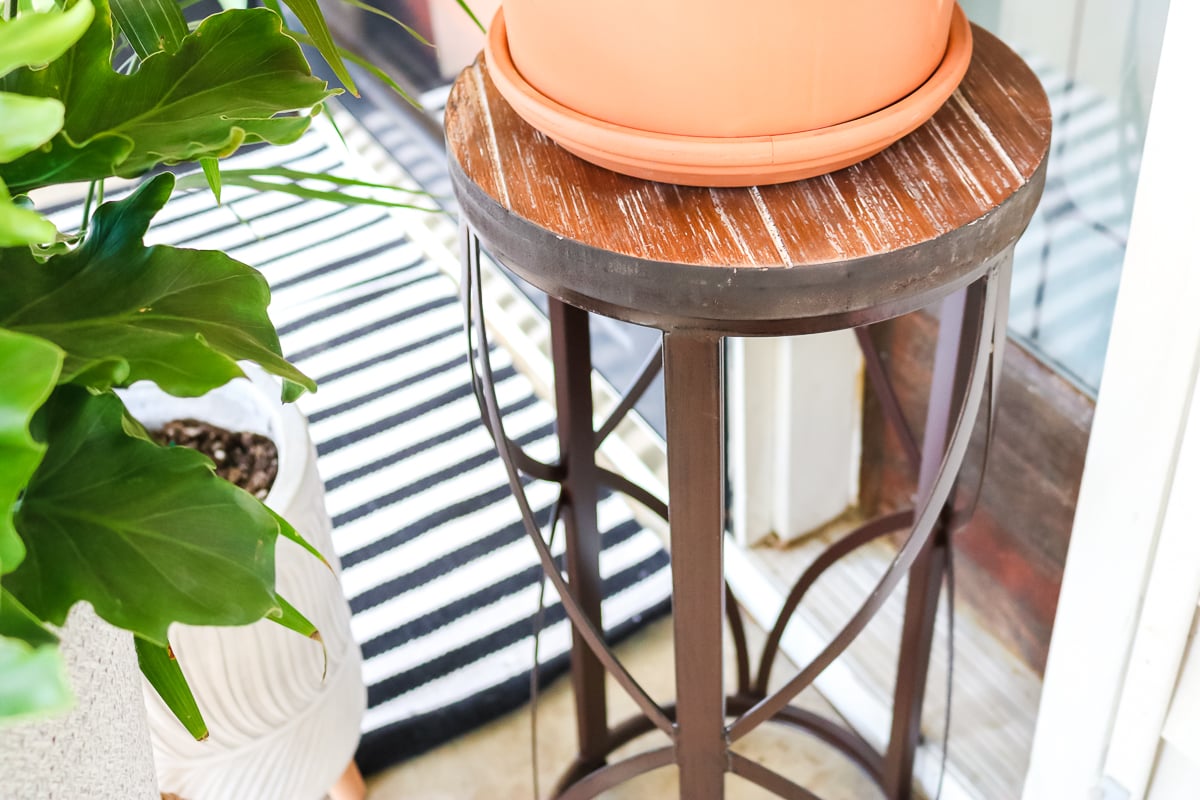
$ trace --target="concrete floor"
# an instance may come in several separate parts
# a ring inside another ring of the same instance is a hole
[[[532,787],[530,712],[527,706],[461,738],[375,777],[369,784],[369,800],[536,800]],[[873,800],[881,795],[871,782],[843,757],[809,736],[789,728],[771,725],[752,732],[735,747],[739,752],[772,768],[828,800]],[[542,796],[546,796],[560,773],[573,758],[575,745],[574,721],[569,679],[560,679],[542,693],[538,710],[539,767]],[[670,618],[655,622],[617,648],[618,656],[647,691],[661,702],[673,696],[673,647]],[[676,768],[668,767],[644,775],[602,796],[610,800],[631,800],[635,798],[672,798],[678,796]],[[774,796],[732,775],[726,778],[728,800],[757,800]],[[609,677],[609,710],[611,720],[620,720],[635,713],[635,706]],[[834,710],[811,689],[801,696],[798,705],[836,718]],[[666,738],[656,731],[631,743],[619,753],[632,753],[666,744]],[[752,653],[758,653],[762,632],[748,631]],[[782,661],[773,672],[784,679],[793,668]],[[727,652],[727,675],[732,673],[732,660]]]

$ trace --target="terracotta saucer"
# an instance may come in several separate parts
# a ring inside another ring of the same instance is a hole
[[[540,93],[521,76],[510,56],[502,9],[491,25],[485,52],[493,83],[519,116],[573,154],[614,171],[646,179],[693,186],[743,186],[780,183],[817,176],[857,163],[879,152],[926,122],[954,92],[967,70],[972,54],[971,27],[961,7],[956,6],[945,57],[930,78],[908,96],[870,115],[828,127],[775,136],[719,138],[684,136],[649,132],[620,126],[576,112]]]

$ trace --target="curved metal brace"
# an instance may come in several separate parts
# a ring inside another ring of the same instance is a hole
[[[861,736],[829,719],[813,712],[789,706],[781,710],[771,721],[803,731],[833,748],[857,765],[867,777],[882,786],[882,759]],[[626,719],[610,730],[605,753],[611,753],[639,737],[656,729],[654,723],[642,713]],[[552,796],[558,797],[589,775],[592,767],[578,756],[562,774]],[[728,713],[740,713],[752,707],[759,698],[743,695],[734,695],[726,699]],[[663,710],[670,718],[675,719],[675,704],[664,705]]]
[[[662,355],[663,347],[661,340],[659,344],[643,363],[638,375],[618,404],[595,434],[595,447],[599,448],[602,443],[624,418],[643,395],[654,379],[662,371],[663,361]]]
[[[656,730],[656,725],[643,714],[638,714],[627,718],[609,730],[606,746],[605,755],[610,754],[642,735]],[[581,780],[594,769],[593,763],[578,755],[560,777],[552,793],[552,797],[559,797],[575,783]],[[664,711],[674,722],[675,716],[674,703],[664,707]]]
[[[626,477],[597,465],[596,469],[598,478],[601,484],[612,490],[626,495],[644,506],[664,520],[668,520],[668,507],[666,503],[639,485],[635,484]]]
[[[746,640],[744,624],[734,595],[726,583],[726,600],[725,607],[735,649],[738,680],[738,692],[746,694],[750,691],[750,673],[749,653]],[[664,520],[668,519],[668,505],[642,487],[619,474],[597,466],[597,473],[601,483],[612,490],[622,493],[640,503]]]
[[[786,800],[822,800],[819,796],[777,773],[738,753],[730,751],[729,756],[730,761],[729,772],[744,778]]]
[[[737,691],[739,695],[750,694],[750,661],[745,629],[740,608],[727,581],[725,587],[725,611],[730,629],[736,660],[737,682]]]
[[[980,462],[980,470],[975,489],[969,504],[963,510],[952,509],[949,531],[954,532],[966,526],[972,518],[981,499],[989,465],[999,402],[999,388],[1002,380],[1003,352],[1007,339],[1007,324],[1012,266],[1012,250],[1006,254],[1007,264],[998,273],[1004,284],[1000,289],[997,302],[996,321],[992,345],[993,352],[990,375],[987,385],[987,404],[989,411],[984,420],[985,425]]]
[[[480,380],[486,416],[496,434],[497,450],[507,472],[510,486],[517,501],[524,525],[538,552],[544,572],[558,592],[565,611],[574,624],[575,628],[599,661],[650,719],[662,730],[674,739],[675,733],[674,724],[641,686],[620,663],[605,643],[602,633],[597,630],[578,603],[558,568],[537,524],[523,487],[513,453],[506,445],[509,440],[505,433],[494,388],[494,380],[489,356],[489,345],[483,312],[481,287],[467,285],[466,301],[475,306],[473,320],[480,346],[479,353]],[[470,251],[477,253],[478,243],[477,239]],[[474,265],[477,271],[479,261],[475,258]]]
[[[480,279],[481,269],[478,239],[464,225],[463,258],[463,272],[461,284],[466,317],[465,326],[468,343],[468,362],[471,374],[472,390],[479,408],[481,421],[494,442],[498,444],[499,440],[485,409],[483,384],[476,363],[480,353],[476,347],[472,335],[474,327],[474,305],[471,299],[477,291],[481,292]],[[504,446],[512,453],[518,470],[534,478],[547,481],[562,483],[565,478],[565,468],[561,463],[548,464],[530,456],[516,443],[503,435]],[[481,303],[478,311],[481,321],[483,312]],[[493,385],[488,391],[495,392]]]
[[[893,385],[888,377],[877,347],[871,339],[867,327],[854,328],[859,346],[864,358],[864,362],[869,382],[876,396],[880,401],[884,416],[900,439],[900,443],[914,475],[919,471],[921,458],[920,447],[903,411]]]
[[[560,776],[549,796],[553,798],[561,798],[564,792],[595,769],[593,762],[587,761],[581,756],[576,756]],[[637,719],[644,720],[647,730],[655,730],[654,725],[642,715]],[[535,800],[542,797],[535,786]]]
[[[804,596],[829,567],[853,551],[883,536],[912,525],[914,514],[911,508],[877,518],[869,521],[829,546],[809,565],[791,590],[768,637],[761,656],[758,676],[753,690],[760,698],[766,695],[771,671],[784,632]]]
[[[541,666],[540,650],[541,636],[545,613],[545,599],[546,577],[544,572],[538,582],[538,594],[537,609],[533,620],[532,633],[533,642],[532,667],[529,674],[530,694],[530,741],[532,778],[535,797],[540,797],[539,766],[538,718],[540,689],[539,675]],[[552,505],[548,527],[547,546],[552,553],[561,510],[564,504],[564,489],[560,488],[559,495]]]
[[[947,448],[926,502],[916,517],[913,530],[873,590],[847,624],[819,654],[783,687],[738,718],[728,729],[728,739],[732,743],[774,715],[785,706],[850,645],[873,618],[912,566],[928,541],[949,497],[969,444],[969,434],[977,418],[988,369],[984,368],[992,354],[990,337],[994,336],[997,287],[996,267],[985,276],[984,313],[967,382],[967,389]],[[990,346],[984,347],[985,337]]]
[[[609,754],[615,750],[646,733],[655,730],[654,724],[643,715],[639,714],[627,718],[610,730],[608,744]],[[673,722],[676,718],[676,710],[674,702],[663,706],[664,712]]]
[[[992,448],[999,401],[999,388],[1002,380],[1003,352],[1007,339],[1007,325],[1013,255],[1011,249],[1006,256],[1007,263],[998,274],[1003,283],[998,292],[995,330],[993,334],[991,372],[987,387],[987,403],[989,412],[985,419],[985,430],[980,461],[980,471],[975,492],[965,512],[955,512],[951,522],[951,531],[958,530],[971,520],[978,504],[981,500]]]
[[[586,800],[637,776],[674,763],[674,746],[668,746],[641,753],[616,763],[607,765],[588,774],[578,781],[572,784],[559,796],[559,800]]]
[[[804,732],[825,743],[855,763],[865,774],[882,787],[883,781],[883,759],[862,737],[852,730],[816,713],[792,706],[785,706],[769,721],[788,725]],[[752,696],[734,696],[727,699],[727,711],[732,714],[742,713],[755,705],[760,698]]]

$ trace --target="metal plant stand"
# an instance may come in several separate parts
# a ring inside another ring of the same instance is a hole
[[[683,799],[722,798],[725,772],[737,774],[785,798],[815,799],[814,793],[731,750],[729,746],[766,721],[785,723],[813,734],[855,761],[891,800],[913,797],[912,773],[937,603],[955,519],[955,483],[979,413],[990,423],[1003,343],[1012,251],[1041,194],[1049,137],[1050,108],[1034,75],[1018,57],[988,33],[975,29],[975,59],[961,88],[926,126],[867,162],[823,178],[771,187],[715,190],[669,186],[619,176],[573,158],[521,121],[495,92],[482,61],[462,73],[451,94],[446,117],[452,176],[463,215],[464,297],[473,338],[471,361],[484,420],[495,439],[532,541],[573,625],[572,676],[577,715],[578,755],[554,792],[563,799],[588,798],[649,770],[677,763]],[[912,465],[917,487],[913,508],[873,520],[836,542],[811,564],[794,588],[752,674],[742,621],[723,578],[724,473],[723,337],[802,334],[856,328],[872,386]],[[603,641],[596,501],[601,486],[627,495],[670,520],[677,694],[672,704],[657,703],[627,672]],[[502,264],[549,294],[561,458],[553,464],[537,462],[506,436],[492,377],[479,276],[481,241]],[[789,705],[860,634],[905,575],[909,586],[899,658],[890,744],[882,755],[842,725]],[[772,694],[766,689],[783,630],[809,587],[835,561],[881,536],[909,531],[875,588],[820,654]],[[919,441],[905,418],[865,326],[935,304],[941,308],[929,406]],[[665,371],[669,504],[596,463],[595,450],[661,369]],[[588,311],[661,329],[664,343],[607,421],[593,428]],[[562,488],[553,515],[566,525],[566,576],[559,571],[522,488],[530,480],[556,481]],[[606,672],[635,700],[642,714],[610,727],[605,704]],[[614,749],[657,727],[671,744],[609,764]],[[737,657],[737,693],[725,696],[721,646],[727,622]]]

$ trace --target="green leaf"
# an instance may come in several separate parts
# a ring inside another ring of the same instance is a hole
[[[124,404],[112,393],[95,395],[75,386],[59,386],[34,421],[48,433],[46,457],[29,484],[14,522],[29,550],[23,563],[6,580],[6,588],[40,619],[61,626],[73,603],[88,600],[101,618],[165,647],[168,627],[173,622],[201,625],[240,625],[259,620],[276,608],[274,585],[275,544],[279,528],[271,514],[250,495],[217,476],[209,459],[189,448],[165,448],[126,434],[123,425]]]
[[[0,248],[38,244],[53,241],[58,233],[53,224],[31,209],[23,208],[14,203],[4,183],[0,179]]]
[[[345,205],[359,205],[408,209],[422,211],[433,211],[437,210],[408,203],[384,200],[378,198],[357,196],[341,192],[313,189],[294,183],[263,181],[243,176],[231,175],[223,172],[223,184],[228,185],[235,185],[262,191],[276,191],[311,200],[325,201]]]
[[[421,110],[422,108],[418,101],[394,79],[384,71],[366,59],[350,50],[339,47],[339,53],[347,60],[365,69],[390,88],[416,109]],[[290,35],[302,44],[315,46],[315,42],[307,35],[293,31],[289,31]]]
[[[61,100],[67,108],[63,130],[46,146],[0,168],[0,175],[16,193],[48,184],[95,179],[116,175],[131,178],[158,164],[227,156],[243,144],[259,141],[283,144],[297,140],[311,122],[308,115],[279,116],[291,111],[313,109],[333,93],[312,75],[297,42],[282,32],[278,16],[266,9],[233,10],[212,15],[186,37],[177,53],[158,52],[146,58],[133,75],[121,75],[112,69],[113,28],[106,0],[96,0],[96,17],[79,43],[42,70],[20,69],[0,80],[0,90]]]
[[[203,741],[209,737],[208,728],[180,666],[169,646],[164,646],[135,635],[134,640],[139,666],[143,674],[170,710],[197,741]]]
[[[34,647],[46,645],[57,645],[59,639],[55,634],[45,627],[43,623],[5,589],[0,586],[0,636],[19,640]]]
[[[218,159],[211,157],[205,157],[200,159],[200,164],[206,180],[214,196],[215,202],[220,206],[221,198],[221,172]]]
[[[282,380],[281,395],[281,400],[285,403],[291,403],[296,401],[303,395],[307,388],[306,386],[286,378]]]
[[[64,12],[57,9],[37,14],[23,14],[12,20],[0,20],[0,78],[18,67],[47,64],[60,56],[83,35],[93,20],[94,10],[90,0],[79,0]]]
[[[188,26],[181,10],[175,0],[110,0],[113,18],[139,57],[144,60],[154,53],[162,51],[169,53],[177,52],[188,32]]]
[[[321,634],[314,624],[310,621],[297,609],[281,596],[277,596],[278,609],[269,613],[266,618],[284,627],[319,643],[322,649],[324,661],[322,675],[322,681],[326,678],[328,663],[328,651]]]
[[[65,13],[55,9],[46,13],[27,13],[11,21],[0,21],[0,76],[19,66],[44,63],[56,58],[84,33],[94,14],[90,1],[82,0]],[[9,162],[45,144],[61,129],[65,117],[62,102],[51,98],[32,98],[0,91],[0,119],[5,122],[0,128],[0,163]],[[0,247],[39,244],[55,240],[57,232],[53,225],[31,209],[23,208],[14,203],[4,182],[0,180]]]
[[[342,59],[339,49],[335,43],[323,14],[316,0],[282,0],[295,15],[307,33],[311,36],[318,51],[328,64],[336,76],[351,94],[358,96],[357,88]]]
[[[268,613],[267,618],[288,629],[314,640],[321,641],[322,637],[313,623],[281,596],[276,596],[278,608]]]
[[[488,29],[483,25],[465,0],[456,0],[457,4],[467,13],[470,18],[479,29],[486,34]]]
[[[16,718],[39,716],[66,710],[73,702],[61,653],[56,645],[31,646],[22,641],[0,636],[0,720],[10,721]]]
[[[13,525],[13,515],[21,493],[42,460],[46,447],[34,440],[29,431],[29,424],[35,412],[49,396],[56,382],[63,357],[59,348],[41,339],[0,329],[0,375],[5,376],[0,388],[0,574],[11,572],[23,560],[25,548]]]
[[[349,194],[338,191],[317,189],[301,185],[298,181],[304,180],[317,181],[340,185],[366,187],[378,190],[401,192],[420,196],[433,197],[426,192],[372,183],[336,176],[300,172],[283,168],[262,168],[264,169],[222,170],[222,181],[224,185],[234,185],[264,191],[276,191],[312,200],[326,201],[346,205],[361,205],[408,209],[433,212],[440,210],[415,204]],[[197,188],[200,184],[201,175],[189,175],[179,179],[179,188],[184,189]],[[258,176],[269,177],[284,177],[286,181],[274,181],[260,180]]]
[[[46,143],[61,129],[64,117],[64,108],[61,102],[48,98],[31,98],[12,93],[0,92],[0,120],[5,120],[0,132],[0,163],[6,163]]]
[[[127,158],[135,145],[130,138],[120,135],[102,134],[83,144],[76,145],[61,131],[41,149],[23,156],[6,165],[0,165],[0,179],[5,179],[25,192],[45,186],[73,182],[97,180],[115,175],[119,164]]]
[[[317,549],[301,535],[299,534],[289,522],[269,507],[268,510],[275,519],[279,527],[280,535],[301,547],[327,567],[332,573],[332,567],[321,552]]]
[[[413,28],[391,14],[375,6],[360,0],[343,0],[341,1],[359,10],[379,16],[392,22],[404,30],[408,35],[421,44],[430,47],[435,46]]]
[[[238,179],[247,178],[253,179],[278,177],[291,181],[312,181],[330,183],[338,186],[359,187],[382,191],[397,192],[424,197],[433,198],[431,194],[425,191],[366,181],[330,173],[315,173],[283,167],[246,168],[245,169],[223,170],[222,175]],[[190,176],[179,179],[178,187],[182,189],[195,188],[197,178]]]
[[[333,130],[344,150],[349,150],[349,147],[341,129],[332,110],[328,103],[322,106],[321,114]]]
[[[40,336],[59,345],[67,353],[61,379],[101,389],[145,379],[154,381],[164,390],[180,396],[196,396],[243,374],[238,360],[252,360],[273,373],[314,390],[315,384],[282,358],[276,333],[267,315],[269,288],[261,273],[218,252],[145,245],[142,240],[151,220],[172,193],[173,177],[165,173],[148,182],[123,201],[103,204],[96,212],[84,243],[73,252],[39,263],[26,249],[0,249],[0,326]]]

